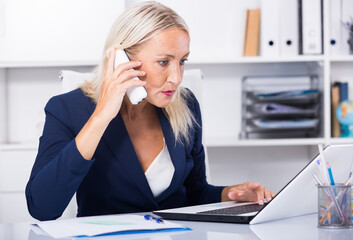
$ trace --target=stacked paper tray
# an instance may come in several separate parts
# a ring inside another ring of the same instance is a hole
[[[260,77],[246,77],[243,79],[242,118],[242,130],[240,136],[242,138],[259,138],[263,139],[270,138],[295,138],[318,137],[320,129],[320,92],[317,88],[314,76],[292,76],[288,77],[278,76],[262,78]]]
[[[253,101],[258,103],[263,102],[261,103],[270,102],[275,102],[285,104],[285,103],[294,104],[304,104],[302,105],[314,103],[318,100],[319,92],[317,89],[298,89],[298,90],[276,91],[265,92],[263,91],[247,91],[248,98]]]
[[[302,117],[317,117],[319,114],[319,110],[318,106],[309,105],[309,107],[303,106],[304,107],[299,107],[286,104],[287,105],[275,103],[256,103],[249,106],[248,105],[248,109],[246,118],[250,119],[254,119],[258,118],[263,119],[279,119],[291,117],[299,118]]]

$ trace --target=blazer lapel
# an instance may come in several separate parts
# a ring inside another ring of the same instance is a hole
[[[130,176],[133,182],[134,181],[136,185],[147,197],[156,207],[159,207],[151,191],[144,173],[138,159],[134,148],[130,138],[124,124],[122,117],[119,112],[118,115],[111,121],[102,137],[111,150],[114,154],[124,169]]]
[[[171,126],[169,121],[165,115],[162,109],[158,108],[158,114],[162,129],[169,153],[173,163],[175,170],[170,186],[159,196],[157,198],[158,203],[163,200],[167,197],[179,187],[183,179],[184,172],[185,168],[186,155],[184,146],[182,143],[176,142]]]
[[[103,136],[104,140],[121,164],[126,172],[130,175],[131,179],[135,182],[137,186],[158,209],[158,203],[166,198],[178,188],[182,182],[184,176],[186,156],[184,145],[176,141],[169,121],[161,108],[157,108],[158,115],[163,133],[175,170],[170,186],[159,196],[155,199],[152,193],[138,159],[122,118],[120,113],[113,119],[107,128]],[[96,105],[92,104],[89,108],[90,114],[92,114]]]

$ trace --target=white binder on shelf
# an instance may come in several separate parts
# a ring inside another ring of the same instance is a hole
[[[5,46],[4,42],[6,31],[6,14],[5,3],[4,3],[0,1],[0,53],[3,53],[5,50]],[[0,61],[4,61],[4,54],[0,54]]]
[[[350,53],[349,45],[347,41],[348,41],[349,37],[349,31],[344,26],[344,24],[351,23],[352,23],[353,19],[353,1],[351,0],[340,0],[342,5],[341,11],[341,22],[343,27],[341,33],[342,49],[341,53],[344,55],[349,55]]]
[[[298,44],[299,38],[298,34],[299,30],[298,23],[298,0],[281,0],[280,3],[280,33],[280,55],[284,57],[289,56],[295,56],[299,54],[299,48]]]
[[[342,42],[341,36],[342,32],[343,29],[344,31],[343,25],[341,21],[341,0],[331,0],[329,4],[330,4],[329,12],[330,16],[329,26],[330,36],[329,40],[330,42],[330,55],[332,56],[339,55],[341,54]]]
[[[280,55],[279,40],[279,31],[280,27],[279,22],[279,6],[280,0],[262,0],[261,5],[261,21],[260,40],[261,44],[260,45],[260,55],[264,57],[277,57]]]
[[[322,19],[322,0],[299,0],[300,8],[300,12],[301,19],[299,19],[301,32],[300,33],[300,53],[304,55],[315,55],[323,53],[323,41],[322,43],[323,38]]]
[[[5,9],[5,3],[0,2],[0,38],[5,36],[5,18],[6,14]]]
[[[8,122],[7,124],[8,119],[7,108],[8,104],[7,99],[7,95],[6,76],[5,69],[0,69],[0,99],[1,97],[0,104],[0,144],[3,143],[7,142],[7,130],[6,126],[8,126]]]

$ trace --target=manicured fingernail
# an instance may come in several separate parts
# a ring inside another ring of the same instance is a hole
[[[264,204],[263,200],[260,200],[259,203],[259,205],[263,205]]]

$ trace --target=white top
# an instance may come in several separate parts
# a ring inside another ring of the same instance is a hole
[[[145,175],[153,194],[155,198],[157,197],[170,186],[175,169],[173,163],[172,163],[170,155],[164,140],[164,146],[162,150],[154,160],[145,172]]]

